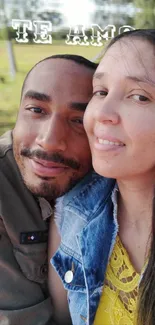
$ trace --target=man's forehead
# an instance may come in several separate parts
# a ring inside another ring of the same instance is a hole
[[[69,74],[73,74],[75,73],[81,75],[88,74],[93,74],[94,70],[87,67],[81,64],[79,64],[73,61],[74,60],[69,60],[61,58],[55,58],[51,59],[48,59],[42,62],[41,62],[36,66],[34,68],[31,72],[29,76],[30,77],[34,76],[38,77],[40,75],[44,76],[47,74],[51,73],[51,76],[58,75],[64,73]]]
[[[94,70],[77,63],[71,60],[55,58],[56,59],[49,59],[39,63],[30,73],[26,81],[26,83],[24,89],[24,93],[29,89],[34,89],[38,90],[41,86],[41,88],[46,88],[46,89],[57,85],[59,87],[66,84],[79,83],[84,82],[83,79],[87,84],[87,79],[90,84],[92,81],[92,76],[94,72]]]

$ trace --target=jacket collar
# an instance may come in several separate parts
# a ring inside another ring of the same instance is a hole
[[[56,200],[55,210],[55,214],[56,222],[60,229],[63,222],[63,209],[67,210],[70,212],[76,213],[87,222],[91,221],[92,218],[94,218],[94,214],[97,212],[101,205],[105,205],[107,200],[111,194],[116,183],[116,180],[108,178],[103,177],[94,172],[91,172],[84,177],[75,187],[62,197]]]

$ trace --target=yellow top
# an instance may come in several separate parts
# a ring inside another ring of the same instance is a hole
[[[140,274],[137,273],[130,262],[129,257],[118,236],[117,236],[115,245],[110,259],[107,268],[104,287],[101,297],[98,309],[96,315],[94,325],[131,325],[135,324],[135,314],[137,302],[138,289],[138,285],[140,278]]]

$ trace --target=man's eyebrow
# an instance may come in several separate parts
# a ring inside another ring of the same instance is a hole
[[[24,100],[26,98],[34,99],[39,101],[50,102],[52,100],[50,96],[46,94],[31,90],[29,90],[24,94],[23,98],[24,96]]]
[[[102,72],[96,72],[98,73],[94,73],[93,77],[93,81],[95,79],[99,79],[100,80],[104,75],[104,73]]]
[[[88,102],[86,103],[76,102],[72,102],[69,106],[69,108],[76,111],[85,112],[86,108],[88,104]]]

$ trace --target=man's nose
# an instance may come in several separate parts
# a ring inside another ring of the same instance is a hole
[[[57,151],[65,151],[67,147],[67,127],[65,119],[60,116],[52,114],[54,115],[51,118],[46,121],[44,121],[42,126],[38,132],[38,136],[36,140],[36,143],[44,149],[42,150],[48,151],[52,151],[56,150]]]

